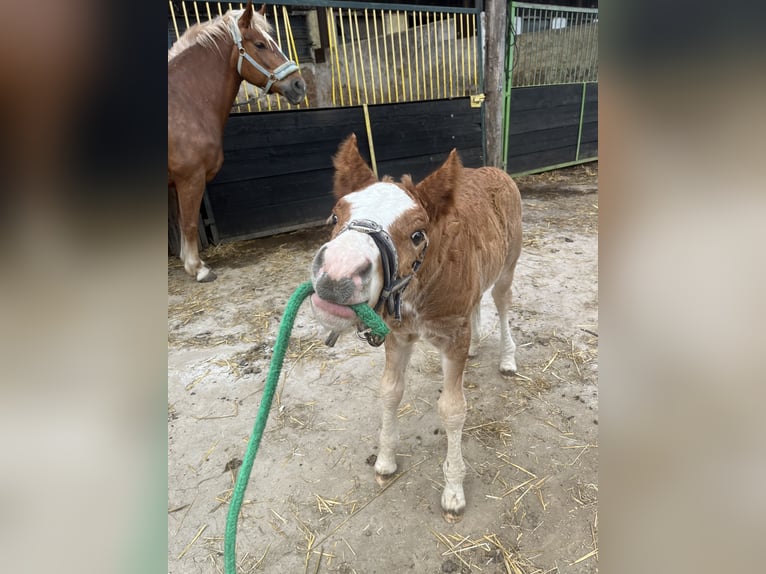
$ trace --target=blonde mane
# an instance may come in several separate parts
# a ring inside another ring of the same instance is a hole
[[[210,21],[196,24],[188,28],[168,50],[168,62],[172,59],[193,45],[198,44],[212,50],[220,50],[218,42],[227,38],[232,38],[231,31],[231,25],[237,26],[236,22],[243,13],[243,9],[232,9]],[[253,10],[253,16],[251,20],[251,28],[256,29],[269,36],[273,34],[273,29],[264,16],[257,11]]]

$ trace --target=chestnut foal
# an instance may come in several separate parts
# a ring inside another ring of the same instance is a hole
[[[381,485],[396,472],[397,410],[403,394],[406,369],[416,340],[423,338],[440,350],[445,385],[438,403],[438,411],[447,435],[447,454],[443,467],[445,484],[441,499],[445,519],[453,523],[461,519],[465,506],[463,483],[465,468],[461,450],[462,431],[466,415],[466,403],[463,390],[463,372],[468,356],[475,354],[479,341],[479,308],[482,295],[490,286],[499,317],[501,346],[500,372],[511,375],[516,371],[515,348],[508,322],[512,278],[521,247],[521,202],[517,185],[504,171],[489,167],[466,169],[453,149],[444,164],[417,185],[406,175],[398,183],[387,177],[379,182],[358,151],[355,134],[344,140],[334,158],[334,194],[337,200],[331,216],[334,227],[330,241],[323,245],[312,260],[311,275],[315,291],[311,299],[316,319],[333,331],[327,343],[331,345],[340,333],[360,325],[350,305],[364,302],[377,310],[392,330],[385,340],[385,367],[381,383],[382,417],[379,452],[375,466],[376,476]],[[381,344],[368,334],[371,344]]]

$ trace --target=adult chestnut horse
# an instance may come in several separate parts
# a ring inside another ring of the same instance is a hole
[[[461,453],[461,436],[467,408],[463,390],[463,372],[468,356],[475,354],[479,343],[479,311],[482,294],[491,286],[500,321],[500,371],[506,375],[516,372],[515,349],[508,322],[512,278],[521,249],[521,202],[517,185],[504,171],[489,167],[465,169],[454,149],[444,164],[417,185],[406,175],[398,184],[388,177],[379,182],[358,151],[355,135],[343,142],[334,158],[334,194],[337,200],[331,216],[334,227],[330,241],[321,247],[312,261],[311,276],[315,292],[310,299],[316,318],[333,331],[328,341],[331,345],[338,333],[359,325],[350,305],[365,302],[377,310],[392,330],[385,340],[385,367],[381,383],[382,417],[379,451],[375,465],[376,478],[383,484],[396,470],[397,409],[403,395],[405,372],[416,340],[422,337],[440,349],[444,382],[437,408],[447,435],[447,455],[443,466],[445,485],[440,502],[447,521],[459,521],[466,505],[462,483],[466,468]],[[381,344],[368,334],[368,342]]]
[[[224,127],[242,80],[262,88],[266,92],[280,93],[295,105],[305,97],[306,86],[296,64],[285,56],[271,36],[272,30],[264,15],[265,7],[258,13],[249,1],[244,10],[231,10],[213,20],[190,27],[168,51],[168,184],[175,187],[178,198],[181,245],[180,255],[186,272],[200,281],[211,281],[217,276],[200,260],[198,248],[198,223],[200,206],[206,183],[214,177],[223,163],[222,139]]]

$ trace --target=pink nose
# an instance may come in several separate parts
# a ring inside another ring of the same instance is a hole
[[[318,296],[327,301],[343,305],[358,302],[359,298],[355,296],[360,293],[369,276],[372,266],[371,261],[360,255],[346,255],[342,257],[337,257],[338,253],[333,253],[330,245],[324,245],[315,257],[312,266],[312,275],[314,279],[314,287]]]

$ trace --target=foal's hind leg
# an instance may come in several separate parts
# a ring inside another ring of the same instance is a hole
[[[471,334],[470,345],[468,353],[468,357],[475,357],[478,353],[478,349],[480,341],[480,332],[481,314],[480,310],[481,306],[481,299],[474,308],[471,314]]]
[[[198,225],[201,203],[204,192],[205,175],[202,171],[188,178],[176,179],[175,184],[178,196],[179,224],[181,239],[180,257],[184,263],[186,272],[200,282],[206,282],[214,280],[216,276],[199,257],[198,240]]]
[[[441,504],[445,520],[452,523],[460,521],[466,506],[463,484],[466,469],[462,454],[462,433],[466,415],[466,403],[463,387],[463,372],[466,364],[469,336],[466,324],[466,330],[457,334],[445,344],[436,345],[440,348],[444,381],[444,386],[442,394],[438,401],[438,411],[447,436],[447,452],[443,467],[445,487],[442,493]]]
[[[505,375],[511,375],[517,373],[517,367],[515,357],[516,346],[511,335],[508,317],[508,311],[511,301],[512,294],[511,289],[516,263],[515,259],[512,264],[507,265],[496,282],[492,290],[492,296],[498,311],[501,341],[500,372]]]

